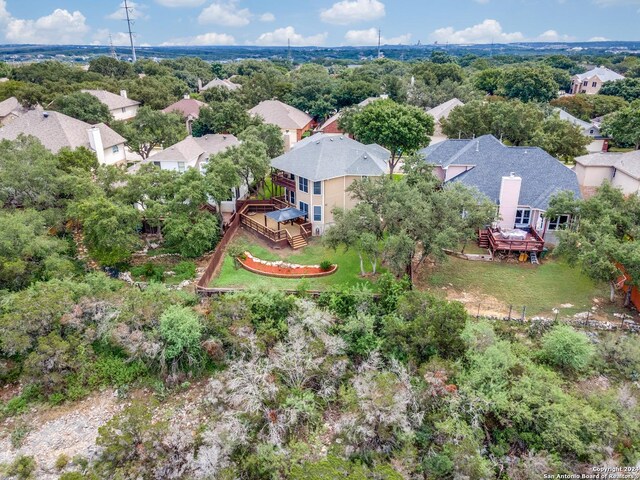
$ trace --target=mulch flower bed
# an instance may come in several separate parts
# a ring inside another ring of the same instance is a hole
[[[336,272],[338,265],[332,265],[329,270],[324,270],[318,265],[302,265],[292,264],[282,261],[278,261],[274,262],[262,260],[253,256],[249,253],[245,252],[244,256],[237,258],[238,262],[247,270],[257,274],[281,278],[303,278],[327,276]]]

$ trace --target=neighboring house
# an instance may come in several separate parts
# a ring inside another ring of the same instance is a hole
[[[320,133],[331,134],[342,134],[346,133],[342,131],[339,126],[339,122],[342,115],[342,111],[340,111],[335,114],[326,120],[321,126],[315,130]],[[370,97],[364,100],[358,104],[358,107],[364,107],[377,100],[386,99],[388,98],[388,95],[382,95],[379,97]]]
[[[590,195],[607,180],[615,187],[621,189],[623,193],[627,195],[640,193],[640,150],[624,153],[610,153],[604,152],[594,153],[576,158],[575,170],[579,183],[583,190],[586,196]]]
[[[426,112],[434,118],[434,134],[431,138],[431,144],[439,143],[447,139],[447,136],[443,134],[442,129],[441,121],[447,118],[454,109],[459,106],[464,106],[463,102],[456,98],[454,98],[433,108]]]
[[[125,139],[103,123],[92,125],[68,116],[58,112],[37,110],[31,110],[0,129],[0,140],[14,140],[21,134],[38,138],[45,148],[55,153],[64,148],[75,149],[83,146],[94,151],[100,164],[113,165],[126,162]]]
[[[304,133],[312,129],[314,122],[313,118],[306,113],[296,108],[277,100],[267,100],[261,102],[256,106],[249,110],[249,114],[253,117],[261,117],[265,123],[278,126],[282,131],[285,143],[285,150],[288,150],[303,138]]]
[[[208,104],[195,99],[191,99],[188,95],[184,98],[162,110],[165,113],[177,112],[185,119],[187,131],[192,135],[192,123],[199,118],[200,109]]]
[[[82,92],[90,94],[98,99],[99,101],[107,106],[111,114],[115,120],[128,120],[134,118],[137,114],[140,104],[140,102],[128,98],[127,91],[122,89],[119,96],[105,90],[82,90]]]
[[[603,66],[601,66],[584,73],[575,75],[572,77],[571,94],[597,94],[605,82],[617,81],[625,78],[625,77]]]
[[[608,139],[600,133],[600,125],[593,122],[586,122],[578,118],[559,108],[555,108],[554,111],[558,113],[559,117],[563,120],[567,121],[579,127],[582,131],[583,135],[592,139],[592,143],[587,146],[587,152],[596,152],[605,151],[608,147]]]
[[[357,203],[346,190],[354,181],[366,177],[379,177],[389,173],[387,162],[390,156],[390,152],[378,145],[364,145],[346,136],[339,136],[324,134],[317,134],[300,142],[290,151],[272,160],[271,165],[277,172],[272,177],[273,184],[283,188],[286,201],[291,205],[308,214],[309,221],[313,224],[312,235],[321,235],[325,229],[334,223],[332,210],[337,207],[345,209],[352,207]]]
[[[504,229],[532,229],[548,243],[555,243],[554,231],[569,221],[569,217],[565,215],[551,219],[543,218],[553,195],[566,190],[573,192],[579,199],[581,195],[576,173],[538,147],[516,147],[506,146],[493,136],[485,135],[476,139],[458,140],[448,140],[428,147],[420,151],[427,163],[433,165],[435,174],[444,182],[459,182],[478,189],[497,205],[500,219],[498,223]]]
[[[201,137],[195,137],[189,136],[183,140],[153,155],[146,160],[131,167],[128,173],[136,173],[143,164],[151,163],[164,170],[170,170],[184,172],[189,168],[194,168],[204,173],[205,169],[210,157],[240,143],[238,139],[232,135],[211,134]],[[230,192],[228,201],[222,202],[222,212],[235,211],[235,200],[242,198],[248,193],[246,184]]]
[[[215,79],[203,86],[202,82],[199,78],[198,83],[199,91],[202,92],[214,88],[222,88],[226,89],[230,91],[234,91],[242,88],[242,86],[231,81],[227,79]]]
[[[15,97],[11,97],[1,102],[0,103],[0,125],[7,125],[20,116],[26,113],[27,109],[25,109]]]

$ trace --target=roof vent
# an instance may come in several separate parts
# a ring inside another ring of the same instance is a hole
[[[43,116],[44,118],[48,118],[49,116],[49,112],[45,112],[47,111],[43,112]]]
[[[333,138],[330,138],[330,141],[333,142]]]

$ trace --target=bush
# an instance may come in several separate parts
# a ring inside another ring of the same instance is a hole
[[[590,363],[594,353],[594,349],[588,338],[584,333],[578,332],[568,325],[559,325],[543,336],[541,354],[542,359],[551,364],[563,370],[571,372],[581,372],[585,370]]]
[[[160,319],[160,334],[164,344],[163,356],[166,362],[172,361],[174,365],[185,360],[190,366],[196,363],[201,353],[200,339],[201,339],[203,327],[197,315],[190,308],[173,305],[168,308],[162,315]]]
[[[143,279],[147,281],[151,281],[162,282],[164,278],[164,268],[149,262],[146,264],[132,268],[131,271],[132,276]]]
[[[183,261],[174,266],[172,270],[173,270],[175,274],[174,279],[178,281],[190,280],[196,277],[196,264],[191,261]]]
[[[60,454],[62,455],[59,455],[55,462],[55,468],[59,471],[65,468],[68,464],[70,460],[68,456],[64,454]]]
[[[333,265],[330,261],[326,260],[325,260],[320,263],[320,269],[325,272],[331,270],[331,269],[333,266]]]
[[[7,475],[10,477],[15,477],[21,480],[26,480],[34,478],[33,473],[36,468],[36,462],[32,456],[25,456],[23,455],[16,458],[13,463],[10,464],[6,471]]]

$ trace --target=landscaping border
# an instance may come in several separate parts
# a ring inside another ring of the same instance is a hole
[[[257,269],[250,266],[245,263],[245,259],[237,258],[237,260],[243,268],[252,273],[265,276],[277,278],[288,278],[292,279],[311,278],[318,278],[328,276],[334,274],[338,269],[338,265],[333,265],[330,270],[313,273],[293,273],[289,274],[283,273],[268,272]],[[298,265],[297,268],[313,268],[309,266]],[[261,260],[252,256],[255,262]],[[295,267],[291,268],[295,270]]]

